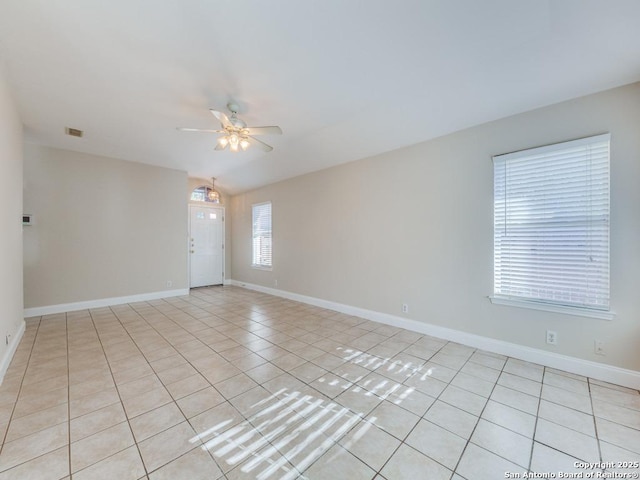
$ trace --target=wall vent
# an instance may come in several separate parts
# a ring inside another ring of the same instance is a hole
[[[65,133],[68,135],[81,138],[82,137],[84,132],[81,130],[73,128],[67,127],[65,129]]]

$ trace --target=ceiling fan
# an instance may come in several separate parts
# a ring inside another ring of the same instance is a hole
[[[229,147],[230,151],[236,152],[240,149],[245,150],[250,146],[255,146],[260,148],[266,152],[270,152],[274,148],[255,137],[256,135],[275,134],[282,134],[281,127],[274,126],[249,127],[244,121],[237,117],[239,106],[233,103],[228,103],[227,107],[231,113],[230,118],[224,113],[216,110],[210,109],[211,113],[221,122],[222,129],[217,130],[211,129],[181,128],[177,129],[181,131],[186,131],[212,133],[217,133],[222,135],[217,139],[217,144],[214,150],[223,150]]]

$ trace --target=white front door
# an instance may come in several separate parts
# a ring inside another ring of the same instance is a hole
[[[223,283],[223,257],[224,247],[223,243],[224,235],[223,223],[224,215],[224,209],[215,207],[190,205],[189,228],[190,284],[190,288],[212,285],[218,285]]]

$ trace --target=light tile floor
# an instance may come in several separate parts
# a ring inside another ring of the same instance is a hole
[[[188,296],[28,319],[26,331],[0,389],[0,426],[3,439],[0,461],[0,479],[259,479],[507,479],[506,472],[583,473],[639,473],[632,463],[640,462],[640,396],[639,392],[362,319],[234,287],[197,288]],[[586,468],[575,462],[630,462],[631,467],[616,463]]]

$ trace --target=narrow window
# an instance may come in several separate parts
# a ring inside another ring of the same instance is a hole
[[[193,190],[191,194],[190,200],[192,201],[214,203],[220,203],[220,194],[215,190],[208,186],[202,186]]]
[[[609,276],[609,194],[610,163],[609,159],[610,135],[606,134],[494,157],[494,298],[547,304],[586,310],[608,311],[610,307]]]
[[[252,205],[252,233],[253,243],[252,266],[259,268],[272,268],[272,227],[271,202],[264,203],[256,204]]]

